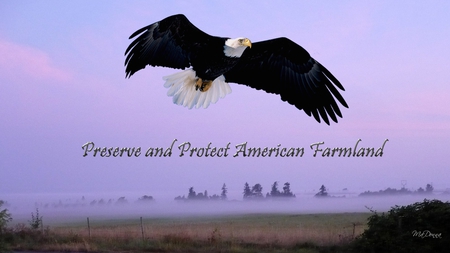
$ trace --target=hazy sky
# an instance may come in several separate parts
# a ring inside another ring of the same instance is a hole
[[[332,192],[346,188],[354,192],[384,189],[388,187],[400,188],[402,180],[413,191],[431,182],[436,190],[450,188],[450,68],[450,1],[121,1],[0,1],[0,8],[0,155],[0,195],[16,193],[86,193],[123,194],[128,192],[151,195],[158,199],[186,194],[192,185],[199,193],[207,189],[209,194],[219,194],[223,183],[227,184],[231,197],[240,198],[244,183],[262,184],[264,194],[274,181],[291,183],[291,189],[296,193],[317,191],[323,183]],[[232,93],[206,109],[189,109],[173,104],[164,87],[162,77],[180,70],[148,67],[125,80],[124,51],[131,41],[127,38],[137,29],[176,13],[183,13],[199,28],[212,35],[231,37],[244,36],[256,41],[285,36],[301,45],[340,80],[346,90],[342,94],[351,108],[342,110],[343,117],[338,124],[321,124],[274,95],[231,83]],[[322,157],[320,152],[315,158],[309,145],[324,141],[323,147],[353,147],[359,138],[359,147],[380,147],[387,138],[382,157]],[[304,147],[304,157],[233,157],[238,145],[246,142],[249,147]],[[84,158],[82,146],[88,142],[94,142],[96,147],[141,147],[143,153],[138,157],[93,157],[91,152]],[[212,147],[223,148],[229,144],[228,157],[180,157],[178,146],[185,141],[198,148]],[[175,140],[172,155],[168,157],[144,157],[148,147],[168,148]]]

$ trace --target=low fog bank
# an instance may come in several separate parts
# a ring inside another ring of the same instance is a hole
[[[7,208],[14,218],[12,224],[23,223],[28,224],[32,213],[36,214],[36,209],[43,218],[44,226],[48,225],[82,221],[89,217],[91,221],[114,219],[130,219],[168,217],[203,216],[213,216],[270,213],[283,213],[296,214],[319,213],[366,212],[370,209],[379,212],[384,212],[396,205],[407,205],[427,199],[438,199],[444,201],[450,201],[450,195],[438,194],[422,195],[360,197],[319,198],[309,195],[299,195],[295,198],[281,199],[247,200],[211,200],[207,201],[197,200],[157,200],[137,201],[138,198],[124,197],[113,199],[105,199],[104,204],[98,205],[99,198],[94,195],[77,197],[73,196],[34,195],[20,195],[0,196],[7,204],[1,208]]]

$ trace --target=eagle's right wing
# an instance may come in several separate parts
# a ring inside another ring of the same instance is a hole
[[[190,57],[191,53],[214,37],[207,34],[196,27],[182,14],[178,14],[166,18],[160,21],[139,29],[130,36],[131,39],[140,34],[128,47],[125,52],[126,58],[125,62],[126,70],[126,77],[129,77],[139,70],[144,68],[148,65],[155,66],[160,66],[181,69],[190,67]]]

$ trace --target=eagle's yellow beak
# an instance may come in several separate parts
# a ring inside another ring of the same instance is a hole
[[[252,45],[251,41],[247,38],[245,38],[242,44],[242,45],[246,46],[250,48],[252,47]]]

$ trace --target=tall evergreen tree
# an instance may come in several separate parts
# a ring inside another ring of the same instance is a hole
[[[319,197],[327,197],[328,195],[328,194],[324,185],[322,185],[319,190],[319,192],[314,196]]]
[[[227,190],[225,182],[222,187],[221,198],[222,200],[226,200],[227,198]]]
[[[246,182],[244,186],[243,198],[246,199],[246,198],[250,198],[252,196],[252,192],[250,188],[248,183]]]

